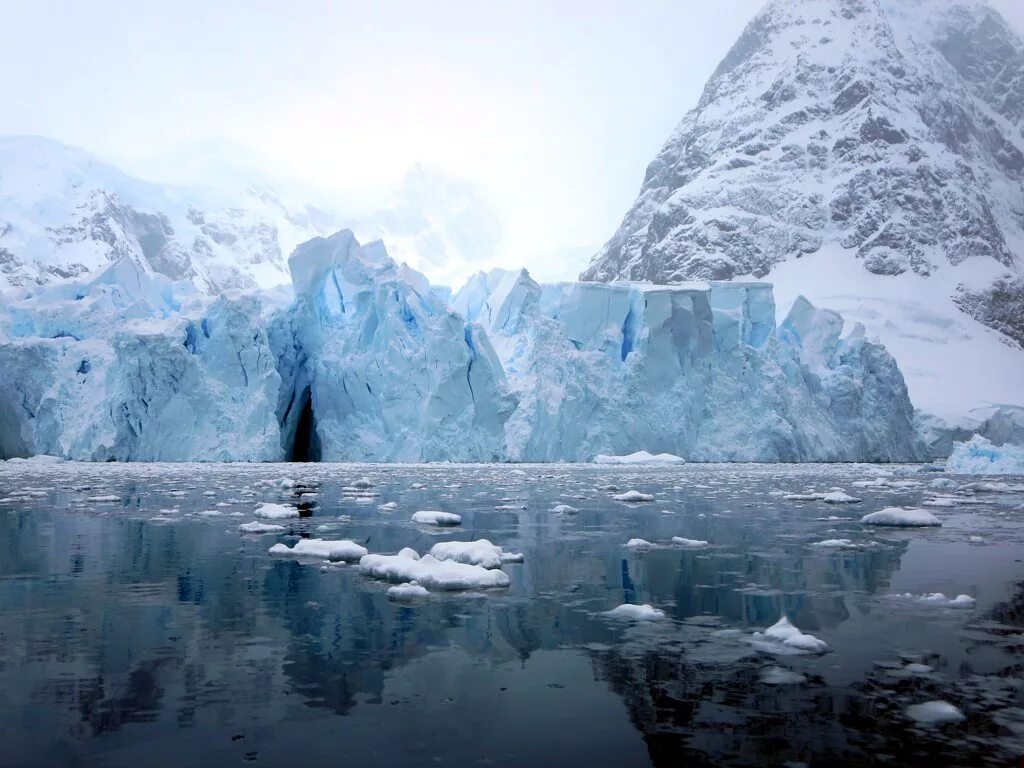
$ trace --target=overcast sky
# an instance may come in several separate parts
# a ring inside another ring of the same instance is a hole
[[[552,265],[546,257],[555,248],[599,245],[609,237],[636,195],[647,163],[685,112],[696,102],[703,84],[763,0],[717,0],[713,3],[672,0],[387,1],[143,0],[0,0],[5,35],[0,50],[0,134],[42,134],[109,156],[145,155],[194,137],[226,137],[263,155],[271,172],[342,190],[384,186],[418,161],[470,179],[485,189],[503,220],[509,260],[528,265],[542,279],[577,270],[582,264]],[[1019,29],[1024,29],[1024,0],[993,0]]]

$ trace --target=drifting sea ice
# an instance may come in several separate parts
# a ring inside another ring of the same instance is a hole
[[[826,549],[852,549],[861,548],[862,545],[856,543],[849,539],[830,539],[811,543],[810,546]]]
[[[417,582],[424,587],[443,590],[507,587],[510,582],[508,575],[499,570],[450,561],[441,561],[429,554],[422,557],[412,548],[405,548],[395,555],[366,555],[360,560],[359,569],[362,574],[375,578],[395,582]]]
[[[690,548],[700,548],[708,546],[709,542],[705,540],[691,539],[678,536],[672,536],[672,544]]]
[[[859,503],[863,500],[849,495],[841,491],[833,491],[826,494],[824,494],[821,500],[826,503],[834,504],[853,503]]]
[[[825,642],[812,635],[803,633],[789,621],[784,615],[778,622],[762,632],[754,632],[750,640],[757,648],[772,653],[800,653],[819,654],[827,652],[829,648]]]
[[[641,538],[632,538],[624,545],[628,549],[649,549],[655,546],[653,543]]]
[[[391,586],[387,591],[387,596],[392,599],[399,601],[412,601],[428,597],[431,593],[426,588],[414,581]]]
[[[565,504],[559,504],[554,506],[551,510],[552,513],[559,514],[572,514],[578,512],[578,508]]]
[[[863,524],[883,526],[904,527],[934,527],[941,526],[940,520],[927,510],[916,508],[889,507],[866,515],[860,520]]]
[[[924,725],[936,725],[964,720],[965,716],[961,710],[949,702],[938,700],[934,700],[910,706],[906,710],[906,715],[917,723]]]
[[[452,541],[435,544],[430,551],[430,555],[441,561],[450,561],[480,566],[489,569],[499,568],[502,563],[517,562],[522,562],[524,556],[519,553],[504,552],[502,547],[494,545],[487,538],[474,541],[466,542]]]
[[[920,603],[944,607],[955,608],[973,608],[977,601],[972,597],[966,594],[960,594],[953,598],[947,598],[945,594],[940,592],[917,595],[910,593],[895,594],[891,597],[907,600],[913,600]]]
[[[368,549],[350,540],[301,539],[291,548],[282,543],[278,543],[270,548],[269,553],[273,555],[281,555],[299,557],[314,557],[334,561],[355,562],[368,554]]]
[[[412,522],[425,525],[446,526],[455,526],[460,525],[462,520],[460,515],[453,513],[438,511],[422,510],[414,513],[411,517]]]
[[[266,519],[283,519],[296,518],[300,516],[299,510],[289,505],[269,502],[261,502],[254,512],[254,516]]]
[[[286,530],[284,526],[273,524],[262,523],[257,521],[238,525],[239,532],[257,534],[278,533]]]
[[[642,493],[635,490],[630,490],[623,493],[614,495],[612,498],[617,501],[632,503],[649,502],[654,501],[654,496],[649,494]]]
[[[781,685],[798,684],[806,682],[807,678],[802,674],[777,666],[772,666],[762,669],[759,676],[762,683],[770,685]]]
[[[657,620],[665,617],[665,613],[649,604],[638,605],[630,604],[624,604],[605,612],[605,615],[611,618],[638,621]]]

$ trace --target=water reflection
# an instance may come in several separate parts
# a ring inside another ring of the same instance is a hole
[[[480,760],[509,765],[563,763],[565,754],[545,751],[571,742],[595,764],[742,764],[855,761],[882,749],[933,758],[950,744],[919,733],[908,744],[900,700],[918,691],[876,667],[910,649],[930,648],[945,677],[929,681],[928,693],[966,696],[964,663],[974,676],[1016,677],[1014,630],[1021,623],[1007,588],[1020,566],[994,545],[984,560],[951,528],[914,534],[865,531],[852,519],[824,519],[820,506],[785,503],[777,491],[848,484],[865,473],[859,468],[698,468],[652,471],[533,467],[523,476],[502,467],[304,467],[75,467],[75,483],[55,471],[0,472],[0,520],[0,732],[17,766],[72,762],[135,765],[145,745],[194,749],[196,763],[318,756],[345,734],[355,739],[348,760],[399,765],[413,758]],[[484,537],[527,555],[525,564],[505,566],[513,585],[501,592],[436,596],[413,608],[388,601],[384,585],[361,578],[354,568],[271,559],[267,547],[300,536],[349,537],[381,552],[412,546],[423,552],[438,540]],[[941,612],[900,617],[884,600],[896,581],[923,577],[907,556],[911,549],[934,546],[990,604],[985,625]],[[744,641],[751,628],[771,624],[783,614],[836,649],[828,657],[769,658]],[[236,530],[261,500],[295,503],[302,513],[281,536],[241,536]],[[611,623],[601,613],[623,602],[651,603],[665,610],[671,620],[641,627]],[[464,516],[463,530],[437,532],[410,524],[412,510],[455,510]],[[866,490],[864,508],[920,500],[921,490]],[[610,499],[609,484],[654,492],[657,502],[632,507]],[[800,685],[768,685],[763,670],[779,664],[806,677]],[[999,741],[993,725],[983,740],[954,747],[972,758]],[[836,551],[811,547],[815,540],[853,538],[862,548]],[[665,545],[674,535],[709,540],[708,548],[684,549]],[[627,551],[622,544],[636,535],[661,545],[646,551]],[[992,501],[992,519],[1007,526],[1006,500]],[[506,720],[488,730],[479,718],[500,711]],[[268,483],[268,478],[300,472],[300,483]],[[549,512],[559,502],[578,508],[574,515]],[[366,474],[372,488],[348,485]],[[368,728],[388,739],[358,738]],[[999,699],[999,712],[1021,703]],[[1004,544],[1020,547],[1019,529]],[[18,498],[28,484],[37,495]]]

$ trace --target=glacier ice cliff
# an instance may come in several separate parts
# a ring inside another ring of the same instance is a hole
[[[144,272],[126,258],[91,279],[11,291],[0,301],[0,453],[4,458],[44,453],[84,460],[590,461],[596,455],[663,451],[698,461],[893,461],[925,458],[903,377],[892,357],[857,326],[844,336],[841,316],[800,299],[777,328],[772,287],[765,283],[714,282],[673,286],[583,283],[537,284],[525,270],[478,274],[447,303],[422,275],[390,258],[380,242],[360,245],[348,230],[301,244],[288,260],[294,292],[229,292],[213,300],[188,284]]]

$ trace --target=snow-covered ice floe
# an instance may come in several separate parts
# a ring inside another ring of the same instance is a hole
[[[429,597],[430,593],[427,589],[418,583],[414,581],[390,586],[387,591],[387,596],[393,600],[406,602],[413,601]]]
[[[811,543],[810,546],[825,549],[858,549],[863,547],[863,545],[856,543],[849,539],[842,538],[838,539],[829,539]]]
[[[353,562],[358,561],[369,553],[366,548],[350,540],[299,539],[292,548],[282,543],[278,543],[270,548],[269,553],[273,555],[281,555],[299,557],[313,557],[336,561]]]
[[[435,544],[430,551],[430,555],[439,560],[446,560],[473,565],[477,565],[490,569],[498,568],[504,563],[513,563],[522,562],[524,558],[521,553],[504,552],[502,547],[492,544],[487,538],[474,541],[466,542],[452,541]]]
[[[665,613],[661,610],[655,608],[649,604],[638,605],[632,604],[624,604],[605,612],[604,615],[611,618],[636,621],[644,621],[661,619],[665,617]]]
[[[654,496],[634,490],[630,490],[622,493],[613,495],[612,498],[617,501],[631,503],[638,503],[654,501]]]
[[[841,491],[833,491],[823,495],[821,500],[826,503],[836,504],[855,503],[860,503],[862,500],[847,494]]]
[[[656,546],[651,542],[641,538],[632,538],[626,542],[625,547],[628,549],[640,550],[645,549],[649,549]]]
[[[941,526],[941,521],[933,514],[925,509],[915,508],[888,507],[876,512],[865,515],[860,519],[863,524],[882,526],[903,527],[936,527]]]
[[[300,513],[297,508],[289,505],[269,502],[263,502],[258,505],[254,512],[255,517],[267,519],[283,519],[296,518],[300,517]]]
[[[1008,444],[999,447],[981,435],[974,435],[969,441],[956,444],[946,463],[946,471],[955,474],[998,475],[1006,474],[1015,475],[1024,475],[1024,447]]]
[[[621,456],[600,454],[594,458],[594,463],[608,465],[662,465],[681,464],[685,463],[685,459],[676,455],[667,453],[652,454],[646,451],[640,451]]]
[[[359,572],[371,577],[394,582],[416,582],[428,589],[449,590],[508,587],[510,581],[509,576],[500,570],[451,561],[439,560],[429,554],[420,557],[416,550],[405,548],[395,555],[365,555],[359,562]]]
[[[238,526],[238,530],[243,533],[262,534],[277,533],[285,531],[285,527],[277,524],[262,523],[258,521],[242,524]]]
[[[804,683],[808,680],[805,675],[777,666],[770,666],[761,670],[759,677],[761,682],[768,685],[787,685]]]
[[[674,545],[690,548],[702,548],[708,546],[709,542],[705,540],[693,539],[677,536],[673,536],[671,541]]]
[[[909,718],[922,725],[938,725],[947,723],[964,721],[965,716],[961,710],[951,703],[940,700],[933,700],[910,706],[905,711]]]
[[[412,522],[424,525],[431,525],[443,527],[456,526],[461,524],[462,518],[458,514],[440,511],[422,510],[414,513],[411,517]]]
[[[830,649],[825,642],[812,635],[803,633],[789,621],[784,615],[778,622],[762,632],[754,632],[749,641],[759,649],[772,653],[792,654],[796,653],[817,654],[826,653]]]

